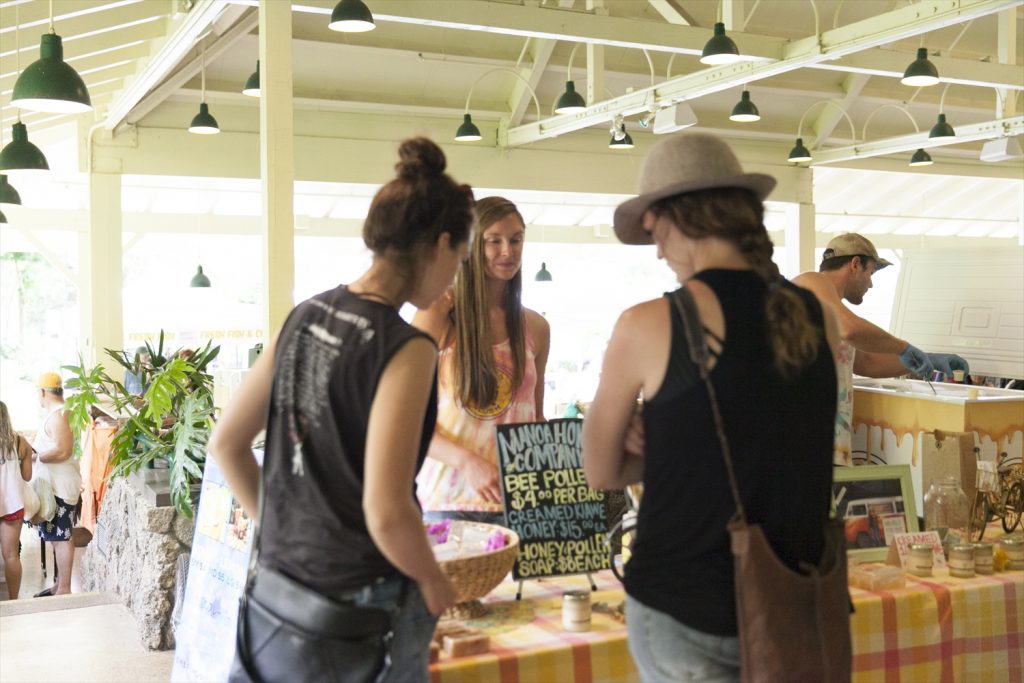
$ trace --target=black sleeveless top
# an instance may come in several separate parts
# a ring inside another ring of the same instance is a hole
[[[693,276],[714,290],[725,317],[725,343],[711,373],[749,522],[760,524],[776,552],[787,565],[820,561],[831,494],[833,425],[836,408],[836,373],[825,335],[821,308],[814,295],[787,282],[780,284],[802,297],[820,334],[817,359],[789,382],[775,371],[766,330],[764,299],[769,289],[753,271],[707,270]],[[672,341],[665,379],[657,394],[644,401],[643,413],[646,441],[644,487],[633,556],[627,565],[625,586],[629,595],[647,606],[666,613],[689,627],[714,635],[736,635],[733,562],[726,525],[735,510],[706,389],[688,355],[688,346],[680,316],[671,303]]]
[[[395,353],[410,339],[428,336],[404,322],[393,307],[361,298],[341,286],[300,303],[288,316],[276,346],[273,390],[270,403],[264,463],[265,498],[259,561],[325,594],[354,589],[397,571],[378,550],[368,534],[362,507],[365,446],[369,413],[382,371]],[[435,380],[423,425],[417,468],[421,466],[435,426],[437,397]]]

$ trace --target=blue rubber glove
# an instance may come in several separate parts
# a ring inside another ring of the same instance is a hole
[[[953,370],[962,370],[965,374],[969,374],[969,364],[965,359],[955,354],[937,353],[928,353],[927,355],[934,368],[946,374],[948,379],[953,379]]]
[[[899,359],[902,365],[912,373],[921,377],[926,380],[931,380],[933,372],[935,369],[930,359],[929,355],[909,343],[904,351],[899,354]]]

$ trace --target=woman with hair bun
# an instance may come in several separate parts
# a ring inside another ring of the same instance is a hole
[[[264,576],[282,575],[331,601],[384,608],[392,614],[393,635],[386,681],[427,681],[428,646],[439,614],[454,603],[455,590],[436,562],[427,541],[414,491],[414,477],[426,454],[436,415],[436,343],[427,335],[404,322],[397,312],[406,301],[425,309],[446,290],[467,253],[473,220],[471,189],[447,176],[444,152],[431,141],[419,137],[402,142],[395,177],[375,194],[363,227],[364,242],[374,255],[371,267],[353,282],[317,295],[297,306],[249,373],[236,399],[227,407],[208,445],[242,507],[252,518],[258,518],[261,474],[250,447],[261,430],[266,429],[259,556],[254,595]],[[311,656],[301,656],[283,629],[263,645],[253,645],[250,663],[263,681],[327,680],[350,666],[326,641]]]
[[[803,561],[816,566],[822,555],[831,500],[833,424],[837,399],[834,354],[838,337],[835,321],[811,293],[782,280],[772,258],[772,245],[763,223],[763,201],[776,183],[769,175],[744,173],[728,144],[709,134],[686,134],[665,139],[651,148],[640,169],[639,196],[617,207],[614,220],[615,235],[626,244],[656,244],[658,259],[664,259],[695,303],[710,356],[708,365],[732,456],[738,488],[750,524],[760,524],[777,557],[793,570]],[[706,387],[691,357],[682,319],[673,302],[674,292],[625,310],[617,321],[605,354],[600,384],[583,426],[583,457],[588,482],[595,488],[612,489],[643,481],[643,493],[632,556],[624,570],[629,647],[643,680],[739,681],[739,662],[733,563],[727,526],[736,509]]]
[[[502,499],[498,479],[495,425],[543,420],[544,375],[550,343],[550,326],[540,314],[522,306],[522,253],[525,240],[525,222],[513,202],[501,197],[488,197],[475,202],[476,232],[468,263],[459,271],[452,292],[416,315],[412,323],[430,334],[441,347],[439,366],[439,401],[437,427],[424,466],[417,479],[419,496],[428,520],[452,519],[504,524]]]

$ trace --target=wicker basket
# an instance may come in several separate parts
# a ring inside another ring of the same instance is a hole
[[[518,555],[519,539],[515,532],[503,526],[471,522],[458,522],[465,527],[470,526],[485,529],[489,532],[496,529],[504,533],[508,542],[504,548],[470,555],[463,555],[439,562],[440,567],[451,580],[457,590],[456,605],[449,612],[449,616],[460,618],[476,617],[486,613],[486,608],[478,601],[496,587],[511,570]]]

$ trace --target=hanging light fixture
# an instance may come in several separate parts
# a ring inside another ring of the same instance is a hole
[[[542,261],[541,269],[535,274],[534,280],[538,282],[551,282],[553,278],[550,272],[546,268],[546,263]]]
[[[201,73],[201,100],[199,113],[193,118],[188,129],[190,133],[209,135],[216,134],[220,132],[219,126],[216,120],[209,112],[209,108],[205,100],[205,46],[202,50]]]
[[[527,80],[517,72],[509,68],[499,67],[485,72],[478,77],[471,86],[466,100],[463,121],[457,130],[454,139],[461,142],[478,141],[482,138],[480,130],[473,122],[469,110],[472,95],[476,86],[482,79],[495,72],[506,72],[519,79],[530,93],[535,104],[537,119],[540,120],[541,114],[539,103],[534,90]]]
[[[207,288],[211,287],[210,279],[204,274],[203,267],[199,265],[196,273],[192,278],[190,282],[190,287],[197,288]]]
[[[704,64],[711,65],[721,65],[734,63],[743,60],[734,41],[726,35],[725,24],[717,21],[714,25],[714,34],[707,42],[704,47],[699,61]]]
[[[260,88],[260,63],[257,59],[255,72],[249,76],[241,92],[244,95],[259,98],[261,93]]]
[[[26,126],[20,120],[20,115],[18,120],[12,127],[12,141],[5,146],[0,152],[0,171],[48,171],[49,167],[46,157],[40,149],[29,140]]]
[[[611,139],[608,145],[609,149],[624,150],[634,148],[634,142],[630,135],[626,132],[624,123],[621,123],[616,131],[612,135]]]
[[[918,49],[916,58],[907,68],[901,80],[901,84],[917,87],[924,87],[936,85],[940,82],[937,70],[933,63],[928,58],[928,53],[926,48],[922,47]]]
[[[80,113],[92,110],[91,99],[84,81],[74,69],[64,61],[61,37],[55,33],[53,22],[53,1],[49,2],[49,33],[40,37],[40,58],[20,73],[13,87],[11,103],[18,108],[33,111],[56,113]],[[16,51],[21,47],[16,44]]]
[[[832,100],[818,100],[806,108],[799,122],[795,145],[790,152],[788,157],[788,161],[794,163],[810,161],[812,160],[811,152],[804,146],[802,136],[802,126],[808,113],[816,106],[820,104],[835,106],[845,118],[851,127],[851,135],[855,144],[856,140],[856,134],[854,125],[852,120],[844,108]]]
[[[737,122],[755,122],[760,120],[759,110],[751,100],[749,91],[744,89],[741,94],[741,99],[734,107],[730,115],[730,120]]]
[[[920,129],[915,120],[906,107],[892,103],[888,103],[879,106],[869,114],[862,129],[861,140],[867,140],[867,131],[868,125],[876,114],[883,109],[895,109],[903,112],[911,122],[916,132],[920,134]],[[933,165],[933,161],[929,154],[922,148],[918,148],[912,156],[908,165],[912,167]]]
[[[939,112],[936,124],[930,129],[929,136],[929,140],[948,140],[956,137],[954,129],[946,120],[946,116],[943,112],[944,106],[944,100],[950,84],[947,84],[940,99]]]
[[[560,114],[577,113],[586,109],[586,103],[584,99],[575,89],[574,81],[572,79],[572,65],[577,50],[582,43],[576,43],[571,52],[567,67],[567,78],[565,88],[565,92],[558,98],[554,110],[556,114]]]
[[[1,210],[0,213],[0,224],[7,223],[8,223],[8,221],[5,215]]]
[[[933,161],[929,154],[922,148],[918,148],[912,156],[908,166],[912,167],[927,166],[933,165]]]
[[[327,28],[341,32],[365,32],[375,29],[375,23],[371,12],[365,3],[360,0],[341,0],[333,9],[330,22]]]
[[[19,192],[13,186],[9,184],[8,177],[4,174],[0,174],[0,204],[4,204],[21,205],[22,203]]]

